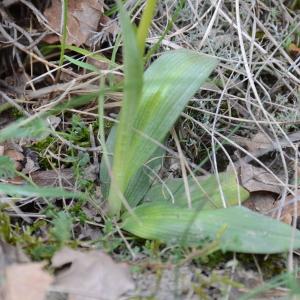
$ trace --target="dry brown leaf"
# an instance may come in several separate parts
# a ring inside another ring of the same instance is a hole
[[[276,207],[276,201],[274,194],[269,192],[263,191],[257,191],[259,192],[250,193],[250,197],[243,203],[243,205],[252,210],[258,212],[262,214],[267,214]]]
[[[263,133],[261,132],[259,132],[253,136],[248,145],[248,150],[249,148],[250,152],[258,151],[268,149],[271,147],[272,147],[272,143],[269,137]]]
[[[238,136],[232,138],[236,143],[246,148],[252,155],[245,156],[242,160],[242,162],[235,164],[240,166],[244,163],[248,163],[253,160],[253,157],[260,157],[271,152],[275,151],[279,151],[286,147],[289,148],[293,144],[300,142],[300,131],[297,131],[279,139],[278,141],[273,143],[272,142],[269,137],[262,133],[259,133],[255,135],[250,139]]]
[[[110,300],[119,299],[119,296],[134,288],[134,285],[129,275],[127,267],[122,264],[117,264],[106,254],[100,251],[81,252],[65,248],[55,254],[52,260],[53,267],[60,268],[68,264],[72,265],[66,270],[61,271],[56,278],[53,286],[55,290],[69,294],[69,300],[88,300],[92,299],[97,300]]]
[[[0,300],[4,299],[5,293],[3,284],[4,284],[5,273],[6,267],[12,264],[17,263],[24,263],[29,262],[29,260],[19,247],[15,247],[13,246],[0,239]]]
[[[242,186],[248,190],[250,192],[265,191],[272,192],[278,194],[280,194],[281,190],[281,188],[276,180],[272,175],[262,168],[254,167],[255,166],[248,164],[245,163],[241,164],[241,170],[240,174],[241,182]]]
[[[6,149],[8,150],[4,150],[4,155],[10,157],[13,162],[14,160],[16,170],[20,171],[22,168],[22,163],[21,163],[24,159],[25,158],[23,154],[20,152],[14,149]]]
[[[239,144],[247,148],[247,150],[251,153],[255,153],[264,150],[270,149],[272,146],[272,144],[269,138],[264,133],[260,132],[256,134],[251,138],[250,139],[238,136],[233,137],[233,140]]]
[[[73,170],[68,168],[69,169],[51,170],[35,171],[31,173],[29,171],[31,180],[38,186],[49,186],[58,187],[60,186],[64,188],[73,188],[75,184],[75,178]],[[5,182],[12,184],[24,184],[25,182],[24,178],[17,176],[11,179],[1,180]],[[95,180],[95,175],[91,173],[85,173],[85,178],[91,180]],[[23,168],[23,173],[28,173],[24,170]]]
[[[280,220],[285,223],[291,225],[293,225],[293,220],[295,216],[297,219],[297,228],[300,229],[299,226],[298,216],[300,216],[300,205],[299,200],[300,192],[299,190],[296,195],[297,196],[289,195],[287,196],[284,202],[284,206],[281,213]],[[274,218],[278,217],[277,216],[278,209],[274,209],[271,215]],[[275,208],[279,208],[280,206],[280,201],[277,201],[275,207]],[[296,215],[295,212],[295,207],[296,209]],[[296,208],[295,206],[296,203]]]
[[[69,0],[68,6],[67,39],[67,44],[73,44],[79,46],[87,42],[93,32],[96,32],[99,24],[100,19],[102,15],[103,9],[103,1],[95,0]],[[57,32],[61,32],[61,14],[62,6],[60,0],[52,0],[52,4],[51,7],[45,10],[44,14],[48,21],[50,26]],[[50,35],[43,40],[48,43],[54,43],[59,41],[58,35]]]
[[[20,248],[16,247],[13,246],[7,243],[0,239],[0,277],[5,275],[3,273],[5,268],[9,265],[15,263],[22,263],[29,262],[29,260],[25,254],[24,254]]]
[[[31,178],[33,182],[39,186],[60,186],[60,184],[64,187],[71,187],[74,185],[75,181],[74,173],[72,169],[62,169],[60,170],[53,170],[37,171],[31,174]]]
[[[0,145],[0,156],[3,156],[4,155],[5,147],[2,145]]]
[[[288,48],[288,50],[292,56],[296,56],[300,55],[300,46],[299,48],[296,44],[292,43],[291,43]]]
[[[276,200],[274,194],[269,192],[263,191],[251,193],[249,198],[242,204],[252,210],[258,212],[276,219],[277,217],[278,210],[280,206],[280,201]],[[298,195],[296,197],[292,195],[288,195],[285,200],[285,204],[284,205],[281,213],[280,220],[281,221],[289,225],[293,225],[293,221],[295,214],[297,218],[296,224],[298,229],[300,229],[300,223],[298,220],[298,216],[300,216],[300,204],[298,200],[300,195],[300,191],[298,191]],[[297,205],[296,208],[296,215],[295,212],[295,206],[294,208],[295,200]]]
[[[48,273],[43,270],[43,263],[28,263],[26,264],[14,264],[7,267],[5,273],[4,298],[4,300],[41,300],[46,299],[46,294],[51,284],[53,279]]]
[[[22,153],[13,149],[9,149],[4,151],[4,155],[9,157],[14,161],[23,161],[25,157],[24,156]]]
[[[39,186],[61,186],[67,188],[73,187],[75,184],[75,178],[74,171],[70,168],[66,169],[50,170],[40,171],[36,171],[30,174],[32,181]],[[95,181],[97,178],[97,170],[98,166],[92,165],[88,165],[84,170],[84,177],[86,180]]]

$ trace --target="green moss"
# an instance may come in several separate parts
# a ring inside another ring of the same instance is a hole
[[[18,109],[14,107],[13,106],[10,110],[11,117],[15,119],[20,119],[18,118],[24,117],[23,113],[18,110]]]
[[[52,167],[49,163],[47,158],[43,157],[43,155],[42,155],[45,151],[48,148],[55,153],[57,149],[56,148],[56,138],[52,137],[53,136],[49,136],[47,137],[34,143],[30,148],[31,149],[39,154],[39,164],[42,169],[52,169]]]
[[[79,219],[80,224],[82,225],[88,220],[88,216],[86,214],[82,209],[85,203],[85,200],[78,200],[78,202],[73,205],[70,209],[69,212],[71,216],[75,219]]]
[[[197,266],[201,266],[206,265],[204,266],[211,270],[212,270],[218,267],[223,264],[232,259],[232,254],[228,253],[224,253],[221,251],[217,251],[213,253],[206,256],[202,256],[195,259],[194,262]]]
[[[14,242],[12,233],[12,229],[9,216],[0,210],[0,238],[5,241],[8,242]]]
[[[275,254],[266,256],[264,255],[256,255],[242,254],[240,253],[235,256],[240,266],[247,270],[259,271],[257,269],[257,263],[259,267],[263,274],[265,279],[271,278],[282,273],[286,271],[286,259],[285,255],[281,254]],[[194,264],[199,267],[204,266],[209,270],[212,271],[220,267],[221,267],[229,261],[233,259],[233,253],[224,253],[221,251],[217,251],[212,254],[203,257],[199,257],[193,260]]]
[[[33,260],[37,261],[44,260],[50,260],[54,254],[58,249],[57,245],[50,244],[50,245],[39,244],[34,246],[29,250],[29,253]]]
[[[286,271],[286,255],[282,254],[275,254],[271,255],[255,255],[255,258],[260,269],[264,276],[264,279],[269,279]],[[238,254],[237,259],[245,269],[251,269],[258,272],[257,267],[253,255],[242,254]]]
[[[114,125],[116,123],[109,120],[104,120],[104,127],[107,129],[111,129]]]
[[[49,146],[50,145],[54,143],[55,142],[55,138],[54,138],[50,136],[47,137],[37,142],[32,145],[32,149],[40,153],[44,152]]]

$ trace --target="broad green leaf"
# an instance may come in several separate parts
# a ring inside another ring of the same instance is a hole
[[[118,192],[124,193],[128,183],[127,179],[128,175],[126,172],[129,163],[128,159],[128,155],[131,151],[131,147],[133,132],[134,117],[136,114],[141,96],[143,83],[143,61],[137,42],[135,30],[120,0],[118,2],[123,38],[123,47],[124,69],[125,78],[124,83],[124,97],[122,103],[122,108],[120,114],[119,123],[117,127],[116,138],[114,153],[114,161],[112,169],[113,173],[113,184],[111,184],[108,200],[111,215],[119,214],[121,207],[121,199]]]
[[[129,182],[125,192],[125,197],[131,207],[134,207],[142,200],[154,181],[154,173],[158,172],[162,168],[163,158],[165,154],[165,150],[159,147],[150,158],[138,171],[132,178]]]
[[[154,62],[145,72],[142,98],[139,105],[134,124],[135,131],[130,144],[130,150],[126,155],[127,163],[122,170],[126,179],[124,186],[126,186],[130,180],[141,166],[151,155],[157,147],[156,142],[162,142],[176,121],[190,99],[198,90],[216,66],[217,60],[208,56],[204,55],[188,50],[176,50],[165,53]]]
[[[197,184],[193,178],[189,177],[188,182],[193,208],[210,209],[223,208],[223,204],[218,182],[216,176],[212,175],[204,178],[200,177]],[[187,198],[183,180],[182,178],[176,178],[174,179],[167,179],[164,184],[158,183],[152,186],[148,193],[146,195],[144,201],[150,202],[159,201],[164,201],[174,203],[176,206],[187,207]],[[241,202],[247,199],[249,195],[248,192],[237,184],[236,177],[233,172],[228,172],[224,173],[219,173],[220,184],[227,207],[239,204],[238,198]]]
[[[0,193],[3,193],[12,196],[25,196],[34,197],[57,198],[63,198],[61,197],[70,198],[76,198],[80,199],[85,197],[83,193],[77,192],[67,191],[61,188],[51,187],[42,187],[27,185],[17,185],[0,183]]]
[[[162,142],[190,99],[210,74],[217,64],[217,60],[208,56],[201,55],[189,50],[183,50],[171,51],[163,55],[152,64],[145,73],[143,83],[143,63],[134,27],[130,24],[130,20],[120,1],[117,0],[120,12],[120,18],[124,41],[123,50],[125,79],[124,90],[124,96],[117,132],[112,171],[113,176],[108,199],[111,215],[119,215],[121,208],[122,198],[130,181],[144,164],[151,156],[157,148],[157,142]]]
[[[105,199],[107,199],[109,191],[111,180],[105,160],[102,155],[102,157],[100,165],[100,171],[101,191],[104,198]],[[110,164],[110,167],[112,167],[113,159],[112,153],[114,152],[114,148],[116,135],[116,125],[111,128],[108,136],[106,140],[106,148],[108,152],[108,156]]]
[[[11,178],[15,176],[15,165],[13,161],[12,161],[10,157],[6,156],[0,156],[0,178]]]
[[[190,209],[178,207],[171,204],[155,203],[149,203],[137,207],[134,211],[134,215],[127,213],[123,216],[123,229],[141,238],[153,240],[159,240],[167,243],[172,242],[187,245],[201,245],[206,239],[213,240],[220,240],[220,249],[227,251],[231,251],[247,253],[278,253],[288,251],[291,243],[292,231],[291,227],[274,219],[255,213],[244,207],[239,206],[223,209],[200,211],[200,212]],[[300,248],[300,232],[296,229],[293,245],[294,248]]]
[[[16,138],[35,137],[35,138],[43,136],[47,131],[48,130],[47,125],[45,121],[41,119],[35,119],[31,121],[27,121],[26,119],[21,119],[17,121],[16,121],[10,125],[1,130],[0,131],[0,142],[2,142],[9,139]]]

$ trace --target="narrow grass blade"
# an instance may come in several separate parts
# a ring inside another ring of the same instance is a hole
[[[133,132],[134,117],[136,114],[141,96],[143,83],[143,60],[137,42],[135,30],[123,6],[119,0],[120,19],[123,36],[123,47],[124,69],[125,78],[124,87],[124,97],[122,102],[122,106],[119,123],[117,129],[114,153],[113,178],[108,199],[111,215],[118,215],[121,208],[121,199],[119,193],[124,193],[127,185],[128,184],[126,171],[128,168],[128,155],[131,151],[131,147]]]
[[[191,197],[193,207],[204,209],[210,209],[223,208],[222,200],[217,179],[214,175],[213,175],[199,179],[198,183],[192,178],[190,176],[188,180]],[[183,180],[182,178],[167,179],[163,184],[160,183],[153,185],[145,197],[145,201],[150,202],[174,202],[175,206],[187,207],[186,193]],[[239,203],[238,199],[242,202],[249,197],[249,193],[244,189],[238,185],[235,174],[233,172],[219,173],[220,183],[227,206],[233,206]]]
[[[92,58],[101,62],[109,63],[107,64],[111,65],[111,67],[115,68],[120,67],[119,65],[113,62],[100,53],[94,53],[90,51],[89,50],[74,46],[70,45],[66,45],[66,49],[71,50],[80,54],[84,56]]]
[[[93,72],[98,73],[100,73],[100,70],[95,66],[88,63],[84,62],[80,60],[75,59],[67,55],[64,55],[64,58],[73,64],[79,67],[80,68]]]
[[[100,53],[94,53],[86,49],[81,48],[76,46],[66,44],[65,46],[65,50],[70,50],[77,53],[82,55],[83,56],[92,58],[100,62],[102,62],[106,63],[112,67],[113,68],[118,68],[121,66],[114,62],[113,62]],[[61,45],[47,45],[41,47],[41,51],[45,56],[53,52],[53,50],[60,49],[61,47]]]
[[[220,240],[220,248],[225,251],[231,251],[247,253],[277,253],[289,251],[292,233],[292,227],[271,218],[253,212],[243,207],[234,207],[223,209],[201,211],[197,212],[193,210],[177,207],[170,204],[153,203],[140,205],[134,211],[135,217],[126,213],[123,217],[124,222],[123,229],[139,237],[152,240],[159,240],[168,243],[172,242],[187,245],[201,245],[206,240]],[[295,234],[294,248],[300,248],[300,232],[297,230]]]
[[[50,110],[48,115],[53,115],[57,113],[60,113],[68,109],[76,108],[87,104],[92,101],[97,97],[97,93],[91,93],[87,94],[73,97],[67,102],[63,103],[60,103],[54,107]]]
[[[17,185],[0,183],[0,193],[3,193],[12,196],[25,196],[34,197],[57,198],[76,198],[80,199],[85,198],[84,194],[77,192],[67,191],[61,188],[49,187],[42,187],[27,185]]]
[[[138,44],[142,55],[144,54],[146,39],[148,35],[149,28],[151,24],[154,14],[156,4],[157,0],[147,0],[146,3],[145,8],[143,12],[141,20],[138,28],[137,33]]]

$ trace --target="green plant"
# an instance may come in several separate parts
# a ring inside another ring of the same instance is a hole
[[[271,253],[288,251],[293,237],[293,248],[300,248],[300,233],[287,225],[253,212],[238,205],[248,197],[248,192],[238,185],[234,173],[217,174],[200,180],[192,174],[181,179],[171,179],[162,184],[153,182],[152,173],[160,169],[165,150],[161,147],[168,133],[180,115],[190,99],[208,77],[217,65],[217,59],[185,49],[164,53],[144,72],[143,60],[146,36],[153,13],[155,1],[149,1],[137,31],[127,15],[120,1],[118,1],[123,33],[124,72],[125,78],[123,86],[124,96],[119,119],[116,126],[112,128],[105,142],[104,94],[112,89],[106,87],[102,77],[99,98],[99,138],[103,151],[100,169],[101,186],[104,197],[107,201],[112,224],[120,220],[122,229],[142,238],[184,245],[201,245],[208,240],[216,242],[221,250],[257,253]],[[50,131],[42,118],[63,110],[88,103],[95,98],[95,94],[81,95],[65,103],[59,104],[48,110],[25,119],[21,119],[0,131],[0,142],[10,138],[21,138],[30,136],[39,137]],[[79,192],[74,193],[58,188],[39,187],[29,182],[27,185],[19,186],[0,183],[0,193],[22,196],[36,196],[48,198],[60,197],[86,199],[85,195]],[[2,177],[8,177],[15,173],[11,162],[0,163],[0,173]],[[56,227],[60,228],[61,224],[69,225],[68,220],[59,221]],[[92,69],[87,64],[77,63],[79,67]],[[69,234],[65,231],[62,241]],[[83,133],[87,133],[84,128],[80,127]],[[65,56],[70,61],[77,62]]]
[[[190,175],[187,180],[181,179],[169,180],[165,185],[157,184],[151,187],[152,183],[147,173],[147,162],[153,162],[162,143],[189,100],[218,64],[216,59],[187,50],[170,51],[162,55],[143,73],[143,60],[145,36],[151,22],[142,20],[138,29],[132,25],[122,5],[118,1],[123,34],[124,82],[124,96],[118,124],[112,129],[105,145],[103,127],[103,92],[100,92],[99,102],[100,112],[100,138],[104,151],[100,169],[104,194],[108,201],[110,215],[122,220],[122,228],[142,238],[187,245],[198,245],[207,240],[219,240],[221,249],[225,251],[235,251],[253,253],[274,253],[288,250],[292,234],[290,227],[275,220],[255,213],[241,206],[234,206],[248,198],[248,193],[237,185],[234,174],[229,173],[210,177],[203,182]],[[152,16],[154,7],[149,4],[142,16]],[[294,247],[300,247],[300,234],[297,230],[295,234]],[[113,158],[107,155],[112,152],[114,153]],[[156,169],[160,164],[154,163]],[[222,193],[218,192],[221,186]],[[168,191],[171,195],[165,196]],[[184,202],[189,198],[189,203]]]

